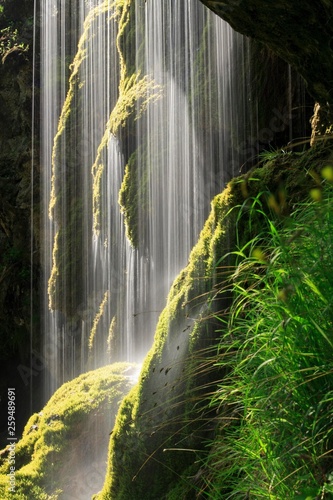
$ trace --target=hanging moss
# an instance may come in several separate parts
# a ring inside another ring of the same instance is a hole
[[[98,326],[101,319],[104,313],[105,308],[109,300],[109,295],[110,297],[109,291],[106,291],[104,295],[98,311],[94,319],[92,328],[90,333],[89,340],[89,347],[90,351],[93,348]]]
[[[70,206],[67,206],[68,214],[66,220],[66,224],[60,224],[54,239],[52,265],[51,273],[48,284],[49,306],[51,310],[57,310],[67,315],[71,316],[75,313],[78,304],[82,303],[84,290],[78,277],[82,276],[82,263],[84,258],[83,235],[83,229],[81,199],[73,197],[67,200]]]
[[[125,0],[121,5],[121,10],[119,2],[117,13],[119,28],[116,42],[120,64],[119,96],[106,125],[105,131],[97,151],[97,155],[94,163],[92,167],[93,183],[93,230],[98,233],[100,228],[100,208],[102,177],[105,167],[103,160],[103,153],[107,147],[111,135],[116,136],[120,130],[127,122],[135,111],[136,120],[140,118],[150,102],[153,102],[160,98],[161,92],[160,86],[155,84],[148,76],[141,76],[140,72],[132,73],[133,69],[133,65],[127,66],[127,60],[126,55],[122,52],[123,40],[129,38],[127,29],[133,30],[133,25],[130,18],[135,14],[132,7],[132,0]]]
[[[146,219],[149,211],[147,195],[148,172],[144,154],[142,154],[141,149],[134,152],[131,156],[125,168],[125,173],[119,193],[119,203],[125,219],[126,234],[131,244],[134,248],[138,248],[144,239],[144,229],[142,225]],[[139,231],[141,235],[141,241],[139,241]]]
[[[87,54],[87,50],[96,20],[101,16],[105,16],[105,23],[114,23],[119,27],[116,40],[119,68],[119,86],[115,102],[101,138],[91,170],[91,200],[88,200],[88,211],[92,211],[92,228],[87,227],[96,233],[100,232],[101,216],[102,184],[105,173],[107,150],[111,136],[121,136],[123,131],[128,124],[134,122],[134,113],[138,120],[149,103],[159,98],[161,89],[147,77],[133,72],[133,50],[129,56],[128,52],[133,43],[133,18],[135,14],[134,3],[130,0],[116,0],[111,4],[107,0],[91,11],[85,20],[83,33],[78,45],[78,50],[73,61],[69,83],[69,89],[62,109],[52,155],[52,183],[49,210],[50,217],[55,221],[57,232],[53,254],[53,265],[49,286],[49,299],[50,307],[71,316],[82,301],[83,287],[80,281],[85,255],[83,250],[82,239],[85,224],[90,224],[90,219],[83,220],[84,213],[82,209],[84,195],[82,179],[84,175],[81,166],[85,149],[77,147],[75,130],[82,125],[84,119],[81,107],[81,101],[86,83],[80,73]],[[70,293],[66,290],[67,283],[72,286]],[[126,58],[122,51],[126,49]],[[63,159],[64,149],[67,155]]]

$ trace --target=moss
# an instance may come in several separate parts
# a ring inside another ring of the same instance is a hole
[[[115,0],[111,3],[106,1],[90,11],[84,23],[84,29],[71,68],[68,91],[60,117],[52,154],[52,182],[49,209],[49,215],[55,222],[56,232],[53,255],[53,267],[49,284],[49,302],[52,308],[72,317],[82,300],[83,285],[78,276],[82,276],[82,270],[85,257],[82,244],[83,232],[92,230],[98,234],[101,228],[101,218],[102,188],[106,172],[106,164],[107,150],[111,136],[121,136],[126,125],[141,117],[149,103],[159,98],[161,89],[147,77],[133,71],[133,52],[124,54],[123,49],[127,52],[133,41],[133,17],[135,13],[134,4],[131,0]],[[96,23],[103,15],[106,23],[115,23],[118,27],[116,42],[118,66],[114,71],[119,81],[118,89],[115,93],[113,107],[104,129],[100,131],[100,140],[91,169],[91,179],[84,182],[86,175],[81,166],[86,161],[84,157],[86,147],[78,148],[76,130],[82,126],[83,120],[82,102],[87,84],[82,69],[88,56],[89,43]],[[83,220],[86,209],[92,216],[92,223],[88,222],[91,227],[86,228],[87,219]],[[88,183],[89,196],[84,191],[84,186]],[[71,287],[71,293],[66,290],[69,283]],[[66,158],[62,157],[65,150]]]
[[[63,385],[53,396],[39,414],[34,414],[27,423],[21,440],[17,443],[15,452],[16,482],[15,495],[8,493],[8,481],[9,463],[7,458],[8,448],[2,451],[0,470],[0,498],[33,498],[48,499],[65,498],[71,494],[78,494],[86,488],[85,495],[93,488],[98,489],[98,482],[91,484],[84,480],[86,474],[98,473],[101,480],[104,460],[103,456],[106,452],[108,437],[113,425],[118,403],[132,385],[131,379],[127,374],[131,365],[124,363],[118,363],[82,375],[76,379]]]
[[[64,223],[58,224],[58,230],[55,235],[54,240],[52,258],[52,269],[48,284],[49,306],[51,310],[58,310],[69,316],[74,315],[78,304],[82,303],[83,299],[83,288],[78,276],[82,276],[83,261],[84,257],[83,234],[83,218],[82,202],[81,198],[71,197],[71,188],[67,193],[67,199],[65,205],[68,211],[67,217]]]
[[[127,237],[134,248],[138,248],[142,241],[139,241],[139,232],[141,236],[140,240],[144,239],[142,228],[140,224],[142,220],[146,220],[149,210],[147,199],[147,190],[148,176],[147,165],[144,159],[146,155],[142,155],[140,151],[135,151],[131,156],[125,168],[125,172],[119,194],[119,203],[125,220],[126,232]],[[141,160],[139,164],[139,159]]]
[[[211,309],[209,301],[214,294],[213,287],[213,269],[222,252],[228,249],[226,217],[236,200],[230,184],[223,193],[215,198],[212,204],[212,211],[202,231],[198,242],[191,253],[188,266],[176,280],[170,292],[166,306],[160,317],[156,331],[154,344],[143,365],[139,384],[124,401],[121,407],[110,445],[109,470],[103,492],[96,498],[105,499],[122,499],[143,497],[149,499],[163,498],[168,488],[177,481],[178,476],[185,466],[191,466],[197,457],[191,449],[195,449],[198,438],[202,436],[200,429],[202,423],[191,403],[191,412],[185,400],[193,397],[191,382],[192,376],[185,367],[192,359],[193,345],[199,346],[199,341],[193,339],[199,334],[201,344],[203,332],[211,334],[210,327],[212,322],[203,319]],[[149,490],[146,481],[149,476]]]
[[[107,339],[108,353],[112,353],[113,351],[114,344],[116,335],[117,323],[116,316],[114,316],[111,321],[109,328],[108,337]]]
[[[134,15],[132,0],[126,0],[118,3],[116,11],[119,29],[116,42],[120,64],[120,72],[119,93],[117,101],[111,112],[109,119],[106,125],[105,131],[98,148],[95,161],[92,167],[93,183],[93,230],[98,233],[100,229],[100,206],[102,179],[105,168],[103,160],[103,152],[107,147],[110,137],[119,134],[120,129],[124,127],[130,119],[134,112],[136,121],[141,117],[150,102],[153,102],[159,99],[161,95],[161,87],[153,82],[148,76],[141,76],[139,71],[132,73],[133,69],[131,65],[128,69],[126,56],[122,51],[124,38],[128,38],[128,29],[131,30],[131,15]]]
[[[100,207],[102,179],[105,168],[103,160],[103,153],[107,146],[111,135],[116,135],[120,128],[124,126],[130,115],[136,110],[138,119],[144,111],[149,102],[158,99],[160,95],[160,87],[156,85],[147,77],[140,78],[140,75],[135,74],[131,76],[122,75],[122,79],[119,88],[119,97],[112,111],[103,136],[98,149],[96,158],[92,167],[93,183],[93,227],[95,232],[99,232],[100,226]],[[136,107],[139,101],[139,109]]]
[[[98,325],[104,313],[105,308],[109,300],[109,295],[110,297],[109,291],[106,291],[104,295],[98,311],[94,319],[93,325],[90,333],[89,340],[89,349],[93,348],[97,330]]]

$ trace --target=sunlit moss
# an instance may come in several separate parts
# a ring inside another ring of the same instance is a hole
[[[82,301],[82,292],[75,277],[82,272],[83,261],[82,242],[83,213],[81,184],[77,180],[83,174],[80,169],[80,158],[76,155],[75,135],[72,130],[83,125],[80,121],[80,101],[86,84],[82,76],[82,66],[88,55],[88,48],[96,19],[103,14],[106,18],[106,22],[114,23],[118,30],[116,40],[119,70],[119,81],[116,101],[105,126],[91,169],[91,198],[85,201],[92,212],[92,228],[97,234],[100,230],[101,216],[101,191],[106,166],[107,150],[111,136],[120,135],[129,120],[133,121],[141,116],[149,104],[160,97],[162,89],[149,78],[138,73],[130,73],[126,60],[123,50],[123,39],[129,37],[128,33],[132,28],[135,11],[132,0],[114,0],[113,2],[105,1],[89,13],[84,23],[83,33],[78,45],[78,50],[72,63],[68,92],[61,113],[52,153],[52,177],[49,214],[56,223],[57,234],[54,243],[53,264],[49,286],[49,302],[51,307],[71,316]],[[71,294],[66,294],[66,286],[70,282]],[[62,158],[64,146],[66,150],[66,158]]]
[[[162,96],[162,87],[158,85],[148,76],[143,76],[138,72],[133,74],[129,74],[126,62],[125,56],[122,52],[121,41],[125,34],[130,21],[130,12],[131,0],[124,0],[118,7],[117,12],[119,28],[116,43],[120,64],[120,71],[119,94],[118,99],[111,113],[108,121],[106,125],[105,131],[98,148],[96,157],[92,167],[93,183],[93,230],[98,233],[100,226],[100,208],[102,177],[105,167],[103,159],[103,153],[107,147],[111,136],[116,136],[120,128],[124,127],[131,114],[135,111],[137,121],[147,108],[148,104],[157,100]]]
[[[59,119],[57,132],[54,139],[54,144],[52,154],[52,174],[51,189],[49,209],[49,214],[52,219],[58,199],[60,186],[57,188],[58,179],[57,164],[61,146],[61,139],[65,131],[70,115],[73,110],[73,101],[77,92],[84,84],[80,78],[80,69],[83,62],[87,56],[87,45],[91,36],[91,28],[94,21],[100,15],[109,11],[109,9],[113,9],[123,2],[116,0],[111,4],[106,0],[90,11],[84,22],[83,33],[78,44],[78,49],[70,68],[71,72],[69,80],[69,87],[65,101]],[[116,14],[115,13],[109,17],[112,19]]]
[[[32,416],[26,424],[22,438],[16,445],[16,494],[8,492],[8,478],[9,464],[6,451],[2,452],[0,463],[0,497],[4,500],[11,499],[30,500],[34,498],[42,500],[54,500],[62,497],[61,491],[70,496],[71,493],[76,495],[85,482],[84,471],[90,472],[94,462],[103,464],[104,460],[101,456],[106,451],[108,434],[112,429],[117,406],[122,397],[129,391],[132,383],[127,371],[132,365],[126,363],[117,363],[85,374],[63,385],[52,397],[40,413]],[[78,491],[71,491],[71,487],[76,487]]]
[[[51,310],[57,310],[67,315],[72,316],[76,311],[78,304],[82,303],[83,299],[83,288],[77,278],[82,272],[82,240],[83,236],[82,215],[82,199],[73,197],[70,202],[66,219],[66,223],[58,225],[58,229],[55,235],[52,257],[52,269],[48,284],[49,306]]]
[[[140,150],[136,150],[131,156],[125,168],[125,172],[119,193],[119,203],[121,211],[124,215],[124,219],[127,237],[133,247],[138,248],[144,237],[144,231],[140,223],[141,218],[145,219],[149,209],[147,198],[148,170],[144,161],[140,165],[138,160],[141,155]]]
[[[111,321],[109,329],[108,340],[107,338],[108,353],[112,353],[112,347],[115,337],[115,333],[117,325],[116,316],[114,316]]]
[[[189,263],[176,279],[170,291],[166,306],[159,319],[152,348],[145,359],[138,386],[123,401],[111,439],[109,455],[109,467],[104,488],[96,498],[105,499],[145,498],[150,499],[161,498],[176,479],[178,474],[184,467],[191,466],[196,455],[186,452],[185,447],[196,447],[195,431],[201,424],[196,419],[196,410],[188,408],[186,400],[192,398],[191,392],[196,383],[200,384],[201,376],[196,369],[198,365],[192,357],[193,351],[207,344],[207,336],[212,336],[211,320],[206,319],[211,311],[210,299],[215,295],[213,272],[220,257],[229,245],[228,218],[233,216],[230,210],[239,195],[229,185],[223,193],[213,199],[211,213],[189,258]],[[163,452],[164,448],[174,449],[174,441],[183,443],[179,452]],[[147,477],[150,477],[150,486],[147,492]],[[186,368],[186,364],[191,366],[190,370]]]
[[[97,329],[100,321],[104,313],[105,309],[106,306],[109,300],[109,291],[105,291],[103,298],[98,311],[94,319],[92,328],[90,333],[89,340],[89,349],[92,349],[94,344],[95,338],[97,333]]]
[[[48,288],[49,306],[50,310],[54,310],[56,305],[56,299],[57,281],[59,274],[59,269],[57,264],[58,260],[59,244],[59,230],[54,237],[52,256],[52,268],[50,277],[48,283]]]

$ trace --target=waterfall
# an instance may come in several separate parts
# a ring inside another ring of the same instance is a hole
[[[245,157],[245,143],[251,131],[243,123],[252,123],[247,102],[248,75],[244,71],[247,47],[246,41],[196,0],[124,0],[61,1],[41,0],[42,109],[41,116],[43,215],[42,232],[44,241],[43,276],[45,355],[48,365],[45,391],[48,396],[63,382],[86,370],[120,359],[141,361],[151,345],[158,316],[164,306],[171,283],[184,266],[210,209],[210,202],[230,178],[238,174]]]

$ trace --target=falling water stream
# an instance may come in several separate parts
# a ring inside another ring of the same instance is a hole
[[[45,391],[50,396],[60,384],[84,371],[118,359],[141,361],[151,345],[158,316],[164,305],[172,281],[184,266],[210,209],[210,201],[239,170],[241,159],[236,146],[245,140],[244,122],[248,121],[245,94],[246,78],[239,78],[239,69],[244,63],[246,44],[230,27],[195,0],[138,1],[134,2],[43,0],[41,9],[42,21],[42,161],[43,167],[44,309],[45,355],[49,362]],[[130,18],[124,20],[124,10]]]

